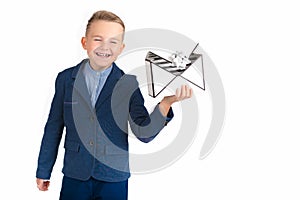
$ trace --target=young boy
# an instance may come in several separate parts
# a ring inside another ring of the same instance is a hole
[[[81,41],[83,48],[87,51],[88,57],[77,65],[58,73],[55,84],[55,94],[53,98],[49,115],[45,127],[39,155],[36,176],[37,188],[42,191],[48,190],[50,177],[56,158],[63,131],[66,127],[65,141],[64,146],[65,150],[63,172],[64,174],[60,196],[60,200],[90,200],[94,199],[113,200],[127,200],[128,180],[130,174],[128,160],[128,122],[137,138],[144,142],[149,142],[155,137],[173,116],[171,105],[175,102],[191,97],[193,91],[187,86],[183,86],[176,91],[176,95],[164,97],[150,115],[144,106],[144,101],[135,76],[125,74],[114,62],[123,50],[124,46],[123,41],[125,30],[124,22],[116,14],[106,11],[98,11],[89,19],[86,29],[86,34]]]

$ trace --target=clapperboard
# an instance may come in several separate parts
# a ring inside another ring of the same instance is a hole
[[[189,62],[185,68],[179,68],[173,62],[158,55],[150,51],[146,54],[145,62],[148,86],[148,93],[150,96],[155,98],[157,96],[175,79],[179,76],[189,82],[193,84],[199,88],[205,90],[204,68],[203,65],[203,56],[200,52],[199,44],[197,44],[190,54],[188,58]],[[202,74],[202,80],[192,81],[187,78],[188,77],[183,76],[186,71],[192,67],[196,67]]]

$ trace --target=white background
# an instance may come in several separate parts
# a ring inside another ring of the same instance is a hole
[[[299,59],[300,33],[299,23],[300,13],[297,1],[287,0],[281,1],[253,0],[249,1],[235,0],[221,1],[213,0],[207,1],[195,0],[173,1],[163,0],[141,1],[99,0],[57,1],[12,0],[0,2],[1,43],[0,48],[1,62],[0,85],[1,97],[0,112],[1,119],[0,132],[1,136],[0,145],[1,170],[0,174],[1,186],[0,199],[58,199],[61,184],[62,148],[52,175],[50,191],[41,193],[36,187],[35,180],[36,163],[44,124],[47,117],[53,92],[54,80],[58,72],[79,62],[86,55],[79,43],[88,19],[94,11],[101,9],[111,10],[120,16],[125,22],[128,30],[143,28],[165,28],[181,33],[198,42],[214,62],[220,74],[225,88],[226,98],[226,119],[221,138],[212,153],[203,160],[198,160],[201,144],[197,139],[186,154],[177,162],[171,166],[158,172],[145,175],[133,175],[129,182],[129,199],[201,199],[208,200],[229,199],[233,200],[248,199],[299,199],[300,173],[299,154],[300,150],[299,121],[300,117],[299,72],[300,63]]]

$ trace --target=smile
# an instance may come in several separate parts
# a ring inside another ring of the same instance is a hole
[[[111,55],[112,54],[102,53],[97,52],[95,53],[97,56],[104,57],[110,57]]]

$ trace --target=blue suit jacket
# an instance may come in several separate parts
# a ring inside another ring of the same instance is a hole
[[[128,121],[133,132],[137,138],[144,142],[150,142],[173,117],[173,113],[171,108],[167,117],[162,116],[157,105],[150,115],[144,106],[144,100],[138,87],[138,83],[135,76],[127,75],[113,63],[113,68],[100,94],[96,103],[95,108],[92,107],[84,76],[82,72],[83,67],[88,60],[84,60],[76,66],[65,70],[59,73],[56,79],[55,88],[55,92],[47,122],[45,127],[38,160],[38,166],[36,176],[43,179],[50,179],[51,174],[56,158],[64,127],[66,131],[64,146],[65,150],[63,172],[65,176],[81,180],[87,180],[92,176],[99,180],[113,182],[122,181],[128,179],[130,175],[129,167],[128,140]]]

